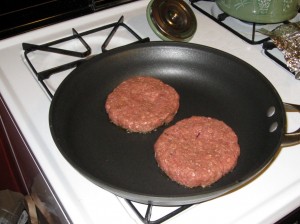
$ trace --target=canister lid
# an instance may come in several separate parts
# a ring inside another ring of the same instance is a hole
[[[193,36],[196,30],[197,26],[197,21],[195,16],[193,12],[189,6],[182,0],[153,0],[148,4],[147,11],[147,16],[148,22],[153,30],[160,38],[164,40],[183,41],[189,41]]]

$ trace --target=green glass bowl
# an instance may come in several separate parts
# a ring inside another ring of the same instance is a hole
[[[278,23],[289,20],[293,18],[297,15],[299,7],[299,0],[216,0],[218,7],[223,11],[229,15],[238,19],[249,22],[262,23]]]

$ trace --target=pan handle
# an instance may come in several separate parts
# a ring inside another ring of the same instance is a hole
[[[284,147],[295,145],[300,143],[300,128],[295,131],[290,133],[286,133],[284,134],[281,146]],[[284,105],[286,112],[300,112],[300,105],[299,105],[284,103]]]

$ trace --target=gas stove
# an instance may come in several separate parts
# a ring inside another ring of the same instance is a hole
[[[110,8],[32,31],[0,41],[0,91],[20,131],[26,140],[37,162],[43,171],[70,223],[97,223],[101,222],[118,223],[193,223],[197,222],[210,223],[274,223],[292,211],[300,205],[300,173],[295,171],[300,169],[300,145],[282,148],[274,160],[263,173],[249,183],[232,192],[214,199],[193,205],[169,207],[146,205],[138,203],[116,196],[92,183],[73,168],[61,154],[54,143],[49,129],[48,116],[51,99],[57,88],[67,75],[80,63],[92,56],[119,46],[139,41],[162,41],[150,27],[147,20],[146,11],[149,1],[141,0]],[[194,35],[190,42],[215,48],[229,53],[240,58],[250,64],[262,73],[275,87],[284,102],[289,103],[299,104],[300,82],[287,70],[266,55],[263,48],[263,42],[268,40],[260,36],[258,43],[252,44],[239,37],[187,2],[191,7],[196,17],[198,26]],[[288,116],[288,131],[295,131],[300,125],[300,114],[290,112]],[[198,7],[202,7],[205,12],[213,12],[218,11],[214,2],[201,1],[192,3]],[[239,21],[242,27],[250,26]],[[64,51],[59,55],[57,51]],[[115,34],[110,38],[111,33]]]

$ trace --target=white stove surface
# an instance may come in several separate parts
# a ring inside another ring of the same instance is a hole
[[[79,32],[102,25],[118,21],[121,15],[124,15],[124,22],[132,28],[142,37],[148,37],[152,40],[158,40],[158,38],[149,27],[146,17],[146,8],[149,1],[141,0],[72,20],[4,40],[0,42],[0,91],[19,127],[58,197],[73,223],[79,224],[86,223],[142,223],[123,200],[93,184],[74,169],[60,153],[55,144],[50,133],[48,121],[48,112],[51,101],[24,62],[22,46],[23,42],[38,44],[70,35],[73,27]],[[193,206],[167,221],[165,223],[272,223],[284,216],[300,205],[300,145],[280,149],[278,155],[266,170],[254,180],[239,189],[218,198]],[[272,61],[263,54],[260,46],[249,45],[194,9],[198,24],[196,33],[191,42],[209,46],[231,53],[252,65],[268,78],[278,91],[283,101],[289,103],[300,104],[300,81],[296,80],[293,75]],[[300,115],[296,113],[288,113],[288,130],[292,131],[300,127]],[[153,213],[153,220],[172,208],[157,207]],[[54,90],[61,80],[53,80],[51,84]],[[145,205],[137,205],[139,209],[144,210]]]

